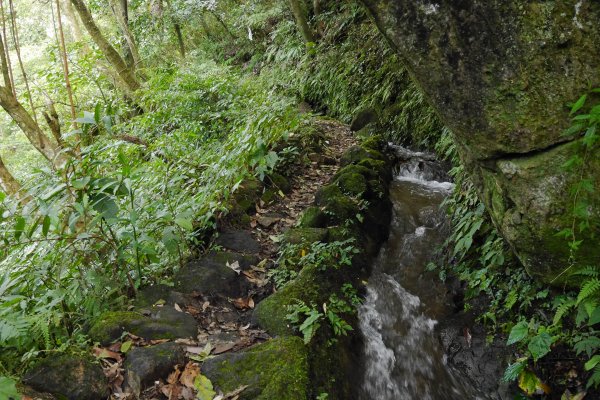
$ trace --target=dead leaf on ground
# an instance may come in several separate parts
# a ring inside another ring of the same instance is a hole
[[[123,360],[122,355],[114,351],[109,350],[109,349],[97,347],[93,347],[93,353],[97,358],[106,359],[113,359],[119,362]]]
[[[235,343],[222,343],[218,344],[214,347],[213,354],[217,355],[220,354],[227,352],[233,349],[235,345]]]
[[[242,392],[247,388],[250,386],[248,385],[244,385],[239,387],[235,390],[226,394],[223,396],[223,400],[233,400],[237,399]]]
[[[192,362],[188,362],[179,380],[181,384],[188,388],[194,388],[195,380],[198,375],[200,375],[200,368],[199,364]]]
[[[226,261],[226,266],[230,268],[234,271],[239,275],[241,271],[241,267],[238,261],[236,261],[232,263],[231,264],[227,262]]]
[[[253,309],[254,307],[254,303],[253,298],[250,297],[246,298],[238,298],[233,300],[233,303],[236,308],[242,310]]]

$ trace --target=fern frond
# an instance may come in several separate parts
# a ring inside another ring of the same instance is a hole
[[[593,278],[596,278],[600,276],[600,271],[597,267],[593,266],[586,266],[572,273],[571,276],[585,276]]]
[[[574,299],[570,298],[567,298],[562,301],[558,307],[553,320],[553,324],[557,324],[570,309],[576,305],[576,303]]]
[[[600,288],[600,279],[596,278],[592,278],[584,282],[578,295],[577,300],[577,304],[581,303],[584,300],[597,293]]]

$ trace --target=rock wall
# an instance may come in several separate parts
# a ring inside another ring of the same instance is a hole
[[[590,0],[546,1],[486,0],[362,0],[387,40],[401,55],[407,68],[443,121],[455,134],[461,155],[496,225],[530,273],[546,282],[552,282],[568,264],[569,250],[564,240],[555,236],[558,231],[571,225],[569,188],[580,178],[580,173],[566,173],[561,165],[578,150],[579,137],[565,137],[560,134],[570,123],[568,104],[576,100],[591,87],[599,87],[600,80],[600,3]],[[579,238],[584,239],[580,262],[585,263],[600,262],[600,250],[590,233]],[[584,171],[591,176],[596,188],[600,188],[600,157],[591,157]],[[593,219],[599,223],[599,191],[592,200]]]

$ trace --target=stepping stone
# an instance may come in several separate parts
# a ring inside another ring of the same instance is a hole
[[[22,382],[36,390],[50,393],[60,398],[71,400],[94,400],[107,398],[109,394],[108,385],[101,366],[87,359],[69,355],[51,355],[41,361],[24,375]]]
[[[226,265],[239,265],[239,270],[244,270],[249,269],[251,265],[256,265],[259,259],[255,256],[250,256],[237,253],[225,252],[214,252],[201,259],[189,263],[176,273],[174,279],[175,285],[175,289],[180,292],[187,293],[197,292],[207,295],[222,295],[228,297],[241,297],[247,287],[246,280],[240,277],[236,271]]]
[[[139,312],[129,311],[113,311],[104,313],[95,322],[89,332],[89,336],[95,341],[99,342],[104,346],[119,339],[124,332],[128,332],[148,340],[188,338],[196,338],[198,331],[197,321],[190,315],[176,310],[172,307],[166,306],[162,307],[152,307],[140,310]]]
[[[139,394],[145,388],[152,385],[156,380],[165,378],[174,368],[177,365],[183,366],[185,362],[185,354],[181,346],[172,342],[167,342],[155,346],[147,347],[136,347],[128,352],[124,364],[126,383],[132,389],[135,394]]]
[[[260,252],[261,248],[260,244],[254,239],[249,231],[238,230],[240,231],[227,231],[220,233],[218,238],[216,240],[216,244],[222,247],[235,252],[250,254],[256,254]]]

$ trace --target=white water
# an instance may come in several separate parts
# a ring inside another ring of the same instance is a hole
[[[439,209],[440,203],[453,187],[452,183],[446,182],[436,163],[426,160],[422,153],[412,153],[412,158],[400,167],[391,190],[391,196],[394,206],[394,213],[389,240],[383,247],[373,267],[373,272],[367,288],[367,296],[359,311],[359,325],[364,338],[363,356],[364,360],[363,378],[359,399],[364,400],[446,400],[483,399],[446,364],[446,358],[435,332],[436,318],[446,315],[450,310],[445,287],[426,273],[425,268],[435,254],[435,250],[444,240],[444,215]]]

